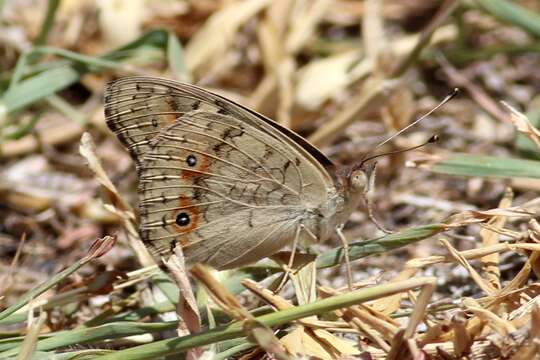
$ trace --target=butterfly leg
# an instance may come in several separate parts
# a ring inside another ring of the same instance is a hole
[[[282,279],[280,283],[276,289],[275,292],[276,293],[280,292],[283,287],[289,278],[291,273],[292,273],[292,269],[294,262],[294,258],[296,253],[296,249],[298,244],[300,233],[301,229],[302,231],[303,226],[301,223],[296,229],[294,239],[292,245],[291,256],[290,254],[289,260],[287,265],[284,265],[285,269]]]
[[[300,224],[301,229],[307,233],[315,243],[319,241],[319,240],[315,234],[308,228],[303,224]]]
[[[367,186],[365,188],[364,193],[364,197],[369,218],[375,225],[379,230],[387,234],[393,233],[393,231],[388,230],[376,219],[373,213],[373,196],[375,184],[376,172],[376,163],[375,163],[369,177]]]
[[[336,227],[336,232],[342,243],[342,247],[344,255],[345,262],[347,269],[347,277],[349,290],[353,290],[352,271],[350,262],[349,251],[349,247],[348,242],[343,233],[343,225]]]

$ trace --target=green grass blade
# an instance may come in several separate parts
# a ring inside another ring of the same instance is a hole
[[[0,321],[0,326],[6,326],[13,325],[20,322],[25,321],[27,318],[27,314],[18,313],[16,314],[12,314],[1,320]],[[2,341],[3,340],[0,340],[0,345]],[[1,344],[0,347],[1,349]]]
[[[241,352],[243,352],[251,349],[255,347],[257,345],[255,344],[246,342],[246,343],[235,346],[214,355],[213,360],[226,360],[231,358],[235,355]]]
[[[179,300],[179,289],[175,282],[164,272],[162,271],[157,274],[152,276],[151,280],[153,284],[159,287],[159,288],[170,302],[173,304],[177,304]]]
[[[37,351],[35,352],[34,352],[30,358],[32,360],[59,360],[59,358],[56,354],[52,353]]]
[[[82,328],[59,332],[52,336],[38,341],[36,348],[39,351],[46,351],[56,349],[62,347],[111,339],[142,334],[159,332],[176,328],[178,322],[153,323],[143,323],[122,322],[107,324],[91,328]],[[0,353],[0,359],[18,354],[20,347],[16,347]]]
[[[75,272],[85,264],[87,263],[87,260],[84,258],[77,261],[73,264],[64,270],[55,275],[49,280],[26,292],[17,302],[6,309],[0,313],[0,320],[4,319],[18,310],[27,304],[30,300],[35,298],[49,289],[56,285],[63,280]]]
[[[102,71],[105,69],[117,69],[123,67],[122,63],[115,61],[110,60],[103,57],[96,57],[84,55],[71,51],[59,48],[45,47],[37,47],[33,49],[32,53],[37,53],[41,54],[52,55],[72,61],[72,63],[88,67],[90,71]]]
[[[92,359],[96,356],[106,354],[112,350],[94,349],[87,349],[70,352],[63,352],[59,353],[55,352],[47,352],[37,351],[31,359],[34,360],[83,360]]]
[[[220,327],[197,334],[159,341],[111,353],[97,358],[101,360],[136,360],[151,359],[181,353],[192,348],[208,345],[216,342],[245,336],[243,328],[245,322],[236,322],[229,325]],[[269,327],[280,326],[305,317],[324,314],[339,309],[403,291],[404,283],[390,283],[369,288],[365,288],[338,295],[307,304],[257,317],[255,320]],[[416,278],[408,280],[407,287],[414,288],[436,280],[432,278]]]
[[[68,118],[76,122],[82,126],[85,126],[88,120],[84,114],[78,110],[67,101],[57,95],[53,94],[45,98],[45,99],[51,106],[64,115]]]
[[[149,47],[157,47],[164,51],[167,44],[167,33],[161,29],[144,34],[133,42],[99,57],[94,57],[83,55],[66,50],[44,47],[37,47],[31,53],[21,57],[10,80],[9,88],[0,99],[0,119],[2,114],[14,112],[55,93],[78,81],[82,74],[92,71],[100,71],[106,68],[124,69],[124,65],[119,62],[132,56],[137,49]],[[35,52],[51,54],[70,60],[67,64],[63,62],[57,62],[60,66],[45,70],[21,80],[24,75],[24,69],[27,62],[26,58]]]
[[[55,357],[54,360],[87,360],[93,359],[97,356],[106,354],[112,352],[112,350],[106,349],[83,349],[85,350],[80,350],[69,352],[54,352]]]
[[[19,125],[17,128],[10,132],[6,131],[3,135],[3,139],[15,140],[19,139],[28,134],[32,131],[39,120],[42,114],[38,110],[30,120],[25,123]]]
[[[0,106],[4,107],[6,112],[9,113],[19,110],[43,98],[63,89],[76,82],[80,78],[80,73],[72,67],[65,66],[41,73],[21,81],[4,94],[0,101]]]
[[[351,261],[369,256],[387,252],[425,239],[447,230],[447,226],[443,224],[430,224],[404,230],[378,238],[349,244],[349,256]],[[318,256],[316,262],[317,268],[325,268],[340,265],[344,262],[344,255],[342,247],[337,247],[326,252]]]
[[[349,244],[349,255],[351,261],[397,249],[428,238],[446,230],[448,228],[443,224],[429,224],[403,230],[395,233],[364,241]],[[238,294],[245,290],[241,282],[245,279],[250,279],[257,282],[282,271],[282,268],[273,262],[249,266],[238,269],[223,281],[223,285],[233,294]],[[341,265],[344,260],[343,258],[342,247],[336,247],[319,255],[316,261],[317,268],[324,268]]]
[[[24,336],[14,336],[6,338],[0,339],[0,353],[21,345],[24,339]]]
[[[500,20],[519,27],[535,36],[540,37],[540,16],[537,14],[519,5],[512,1],[502,0],[476,0],[476,3],[484,10]]]
[[[42,45],[47,43],[47,39],[51,29],[54,23],[55,16],[60,2],[59,0],[49,0],[46,14],[39,34],[35,41],[34,45]]]
[[[435,160],[431,160],[420,166],[424,169],[437,173],[461,176],[474,177],[501,178],[540,178],[540,161],[522,159],[472,155],[464,154],[452,154],[443,156],[439,159]]]
[[[137,39],[129,43],[106,54],[102,57],[105,59],[117,61],[124,60],[132,56],[134,50],[138,50],[139,48],[150,47],[162,49],[166,49],[168,38],[168,34],[166,31],[157,29],[146,33],[142,35]]]
[[[100,325],[107,323],[116,322],[120,322],[124,321],[133,322],[141,321],[143,318],[158,315],[158,314],[173,311],[175,311],[176,307],[168,301],[164,301],[159,303],[153,304],[151,306],[147,306],[123,312],[111,316],[105,317],[100,317],[99,315],[96,317],[87,321],[84,325],[86,327],[92,327]]]
[[[189,82],[191,79],[184,61],[184,53],[181,44],[175,34],[169,33],[168,37],[167,50],[167,57],[171,73],[175,79]]]
[[[225,279],[222,282],[225,288],[233,294],[238,294],[245,290],[245,289],[241,283],[244,279],[250,279],[257,282],[262,280],[278,272],[282,272],[282,268],[276,264],[272,262],[270,265],[266,264],[262,265],[256,265],[244,267],[233,272]]]

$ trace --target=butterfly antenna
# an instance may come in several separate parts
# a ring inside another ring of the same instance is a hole
[[[426,141],[418,145],[413,146],[403,149],[388,152],[384,153],[377,154],[364,159],[361,163],[365,163],[376,158],[384,156],[397,154],[406,152],[417,149],[429,144],[437,142],[439,140],[439,136],[436,134],[434,134]]]
[[[436,106],[428,112],[410,124],[384,140],[364,155],[364,159],[360,163],[364,163],[367,161],[379,156],[393,154],[406,151],[412,150],[430,143],[436,142],[438,139],[437,135],[432,136],[428,141],[420,145],[415,146],[407,149],[381,154],[370,156],[376,149],[382,146],[392,140],[420,122],[433,113],[448,102],[458,94],[459,90],[458,88],[454,88],[454,90],[448,95]]]

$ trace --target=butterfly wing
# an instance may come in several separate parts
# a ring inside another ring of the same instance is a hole
[[[219,95],[193,85],[160,78],[138,76],[123,78],[108,85],[105,95],[105,113],[108,126],[115,132],[135,160],[143,155],[148,148],[148,142],[159,133],[161,129],[175,122],[179,116],[195,110],[205,110],[237,117],[257,128],[265,131],[286,142],[297,151],[304,154],[313,165],[325,169],[320,171],[328,177],[334,176],[335,166],[333,162],[301,136],[256,112]]]
[[[106,95],[106,111],[107,123],[136,160],[139,173],[139,188],[141,221],[140,232],[143,240],[155,254],[168,255],[174,246],[181,245],[188,261],[207,263],[217,268],[227,268],[249,263],[276,252],[291,240],[299,223],[316,224],[313,219],[321,216],[315,212],[334,189],[333,180],[325,169],[332,163],[314,148],[306,150],[306,145],[271,121],[228,100],[193,86],[154,78],[126,78],[109,85]],[[317,224],[311,231],[318,233]]]

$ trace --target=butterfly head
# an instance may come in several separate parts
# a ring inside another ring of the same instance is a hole
[[[363,199],[366,200],[368,193],[374,182],[375,171],[375,163],[373,162],[368,163],[360,162],[360,163],[344,167],[338,172],[341,186],[339,188],[340,197],[344,200],[342,208],[338,212],[338,220],[344,222],[348,219],[350,215],[358,206]]]
[[[370,185],[373,181],[374,176],[375,162],[367,163],[361,162],[360,164],[354,165],[350,168],[347,178],[350,190],[356,193],[365,193],[369,189]]]

